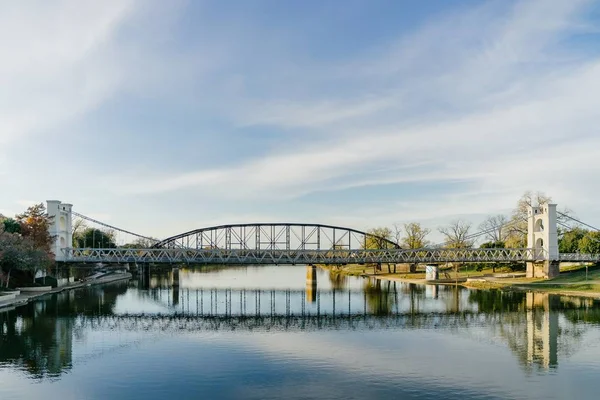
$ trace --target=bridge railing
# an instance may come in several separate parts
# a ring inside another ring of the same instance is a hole
[[[399,249],[379,249],[357,250],[338,249],[322,250],[257,250],[223,249],[164,249],[159,248],[145,249],[132,249],[116,248],[109,249],[65,248],[64,253],[68,262],[153,263],[227,264],[356,264],[379,263],[399,264],[406,263],[432,263],[455,262],[467,263],[480,262],[508,262],[541,261],[547,260],[547,255],[537,249],[477,249],[473,248],[461,249],[428,248],[411,250]],[[586,255],[568,256],[567,260],[593,260],[595,256]]]
[[[559,261],[568,262],[600,262],[600,254],[591,254],[569,253],[561,253],[559,256]]]

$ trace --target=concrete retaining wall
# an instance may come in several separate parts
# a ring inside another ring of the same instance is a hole
[[[52,287],[50,286],[42,286],[38,287],[24,287],[16,288],[22,292],[43,292],[52,290]]]

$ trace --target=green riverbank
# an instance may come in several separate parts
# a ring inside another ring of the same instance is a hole
[[[526,278],[524,272],[515,272],[498,268],[494,271],[487,269],[477,271],[473,268],[461,268],[458,273],[454,269],[441,270],[439,280],[433,281],[425,281],[425,271],[419,269],[415,272],[388,272],[387,267],[382,267],[382,271],[375,271],[370,267],[363,265],[351,265],[342,267],[322,266],[332,274],[339,274],[353,276],[360,276],[378,279],[398,281],[420,284],[430,284],[459,285],[471,288],[482,289],[521,290],[600,298],[600,266],[596,265],[588,266],[586,271],[586,265],[569,265],[561,266],[561,272],[559,276],[553,279]]]

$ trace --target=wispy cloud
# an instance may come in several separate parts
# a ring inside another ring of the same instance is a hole
[[[441,11],[410,30],[399,27],[390,34],[349,50],[338,57],[313,57],[310,50],[327,44],[307,30],[285,31],[286,23],[267,29],[251,20],[227,19],[209,3],[179,3],[169,11],[158,2],[133,1],[86,4],[65,0],[55,7],[9,5],[0,16],[0,48],[6,49],[8,62],[0,66],[0,160],[15,161],[5,148],[28,136],[59,132],[62,124],[71,124],[71,139],[77,138],[78,164],[68,168],[70,178],[81,183],[86,176],[76,168],[85,164],[95,183],[84,188],[57,182],[70,201],[92,204],[91,198],[124,202],[131,211],[137,198],[152,199],[164,212],[175,199],[191,209],[198,201],[218,214],[203,217],[208,221],[266,215],[269,204],[357,188],[397,185],[397,200],[376,205],[366,204],[351,217],[342,212],[315,215],[312,221],[327,219],[361,226],[392,220],[444,218],[460,214],[490,213],[508,208],[525,189],[543,190],[571,206],[584,205],[600,195],[600,189],[588,183],[600,170],[595,151],[600,144],[597,110],[600,105],[600,53],[588,44],[599,40],[588,10],[596,4],[590,0],[550,0],[490,1],[471,8],[458,6]],[[447,191],[425,202],[401,189],[417,181],[448,188],[461,182],[461,193]],[[219,204],[243,201],[257,209],[219,210]],[[103,105],[107,108],[78,131],[72,121],[83,120]],[[96,212],[123,218],[117,206]],[[86,147],[92,135],[106,135],[93,142],[103,151]],[[43,195],[27,187],[20,198]],[[302,48],[294,38],[309,32]],[[188,12],[197,23],[186,25]],[[48,191],[49,178],[38,186]],[[169,17],[156,18],[164,8]]]
[[[121,22],[127,18],[132,10],[133,1],[108,1],[84,4],[76,1],[62,1],[52,4],[37,1],[27,2],[3,2],[0,17],[0,45],[2,56],[0,68],[0,143],[5,150],[10,142],[22,140],[28,135],[42,132],[54,125],[68,121],[102,102],[114,92],[120,83],[121,76],[118,59],[110,40]]]

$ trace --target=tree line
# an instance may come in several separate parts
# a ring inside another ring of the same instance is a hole
[[[47,216],[45,206],[41,203],[30,207],[23,213],[11,218],[0,216],[0,281],[5,287],[9,287],[11,275],[15,270],[22,271],[29,273],[34,281],[38,271],[46,270],[52,266],[54,261],[54,254],[50,251],[54,238],[50,236],[48,229],[52,220]]]
[[[49,233],[49,228],[53,221],[47,214],[46,209],[43,203],[39,203],[28,208],[25,212],[18,214],[13,218],[0,215],[0,287],[9,287],[11,283],[11,277],[18,271],[18,275],[29,275],[34,283],[35,277],[39,271],[47,271],[55,264],[55,256],[51,249],[55,239]],[[73,224],[73,241],[72,246],[76,248],[117,248],[114,231],[104,230],[86,226],[85,221],[78,218]],[[120,247],[145,248],[151,247],[152,243],[143,238]]]
[[[528,214],[529,206],[536,204],[542,205],[552,203],[552,198],[540,192],[533,193],[528,190],[517,202],[510,215],[501,214],[488,216],[478,227],[478,231],[474,232],[473,223],[460,219],[456,220],[447,225],[438,227],[438,232],[442,235],[444,242],[437,245],[447,248],[473,248],[479,239],[484,239],[479,248],[523,248],[527,247]],[[413,222],[401,224],[395,224],[391,227],[376,227],[367,232],[374,236],[367,239],[366,248],[383,248],[390,247],[392,242],[405,249],[414,249],[432,247],[436,245],[427,239],[432,230],[424,227],[419,223]],[[587,229],[581,226],[566,228],[572,213],[569,209],[561,209],[558,215],[559,252],[564,253],[588,253],[593,254],[600,253],[600,232]]]

